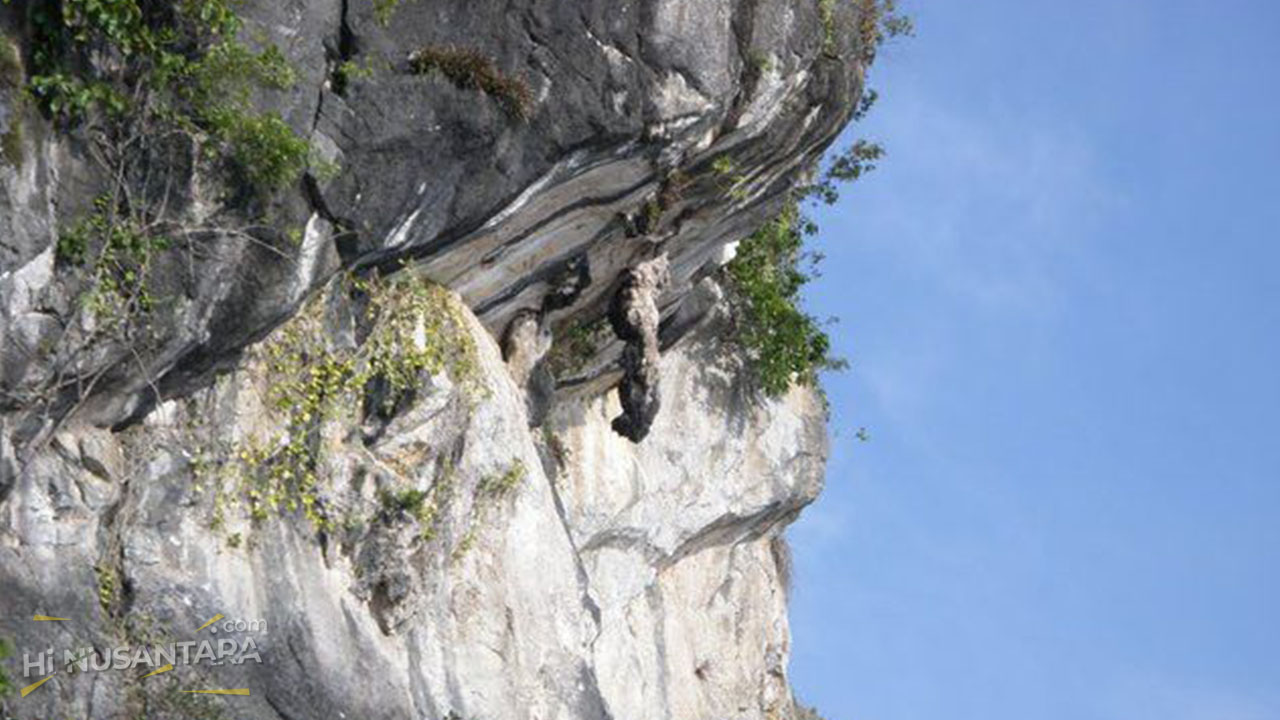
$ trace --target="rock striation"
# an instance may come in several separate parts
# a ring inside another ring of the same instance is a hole
[[[732,339],[718,271],[732,246],[774,213],[850,119],[863,82],[854,33],[830,34],[830,24],[853,25],[852,6],[785,0],[432,2],[428,0],[245,0],[245,37],[279,46],[299,77],[292,89],[264,91],[256,102],[277,112],[341,173],[317,173],[254,207],[236,203],[190,168],[163,169],[184,182],[174,201],[202,232],[197,251],[164,255],[153,270],[158,299],[139,342],[82,342],[100,321],[83,311],[83,284],[58,262],[58,235],[91,205],[98,187],[91,143],[48,122],[23,97],[33,1],[0,5],[0,85],[0,589],[0,632],[19,652],[0,666],[18,688],[44,676],[23,677],[22,654],[86,647],[92,664],[118,646],[253,639],[262,662],[188,663],[143,681],[135,671],[59,672],[29,695],[0,697],[3,717],[574,719],[766,720],[791,717],[785,581],[774,551],[785,526],[820,492],[826,451],[825,406],[816,392],[797,388],[778,400],[754,397]],[[430,69],[432,58],[460,50],[485,59],[519,95],[513,100]],[[205,688],[246,688],[243,697],[187,694]]]

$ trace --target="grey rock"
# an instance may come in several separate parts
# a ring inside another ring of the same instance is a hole
[[[541,322],[540,313],[533,311],[526,311],[516,315],[509,324],[503,339],[503,356],[509,367],[518,386],[523,388],[528,385],[534,369],[551,347],[552,339],[549,329]]]
[[[603,313],[615,289],[610,281],[661,246],[671,260],[672,286],[659,310],[667,318],[690,287],[714,270],[725,246],[743,237],[779,206],[784,193],[806,173],[848,120],[861,87],[861,67],[825,53],[817,6],[762,0],[743,5],[719,0],[693,7],[673,1],[496,4],[490,1],[451,5],[405,0],[385,27],[374,16],[374,3],[333,0],[246,1],[247,36],[276,42],[299,73],[297,87],[261,97],[344,169],[337,179],[309,178],[300,191],[282,194],[271,206],[276,226],[308,227],[307,242],[294,249],[270,231],[247,235],[209,233],[199,250],[164,266],[162,295],[174,298],[152,322],[152,340],[139,359],[130,348],[107,345],[82,354],[62,373],[92,382],[92,401],[68,395],[48,398],[49,367],[75,348],[56,328],[74,325],[76,281],[59,273],[36,292],[49,300],[33,319],[5,318],[6,331],[52,343],[34,370],[6,343],[0,397],[19,407],[58,419],[74,409],[89,423],[111,427],[136,422],[158,402],[207,387],[215,373],[235,363],[235,356],[293,313],[301,301],[342,268],[418,264],[430,278],[458,291],[490,330],[500,337],[518,312],[540,308],[553,331]],[[57,133],[32,115],[21,169],[0,168],[0,275],[12,274],[52,246],[58,225],[72,222],[97,191],[86,142]],[[513,118],[483,91],[454,85],[438,73],[410,73],[407,57],[423,47],[453,47],[473,52],[528,88],[534,101],[527,119]],[[258,221],[241,217],[194,181],[191,210],[198,220],[217,215],[233,225]],[[372,75],[334,85],[335,72],[346,62],[374,69]],[[16,424],[18,453],[43,427],[30,416]],[[0,8],[4,28],[21,38],[16,8]],[[637,236],[625,217],[645,217],[645,232]],[[0,94],[6,117],[15,116],[12,97]],[[756,70],[757,57],[771,57],[768,73]],[[734,169],[727,177],[715,170],[726,163]],[[659,213],[647,209],[659,197]]]
[[[619,391],[623,413],[613,420],[612,427],[619,435],[639,443],[647,434],[660,408],[658,359],[659,355],[658,331],[661,317],[658,308],[659,296],[670,281],[669,263],[665,254],[624,271],[620,280],[620,286],[610,306],[609,320],[616,336],[625,343],[621,358],[622,376]]]
[[[312,176],[258,208],[236,202],[186,164],[158,168],[178,180],[175,201],[194,224],[209,225],[185,251],[160,255],[152,271],[158,303],[139,342],[92,340],[102,320],[82,310],[85,276],[56,262],[57,230],[78,220],[103,185],[84,135],[53,128],[10,87],[0,86],[0,135],[21,124],[20,162],[0,162],[0,637],[13,638],[20,653],[177,640],[254,638],[263,663],[186,665],[140,684],[130,672],[61,673],[27,698],[0,698],[4,716],[313,718],[523,718],[545,720],[774,720],[791,714],[785,591],[770,545],[820,490],[826,452],[825,409],[817,394],[800,388],[775,401],[752,397],[726,327],[722,294],[712,279],[737,243],[774,212],[848,122],[862,83],[862,67],[826,52],[817,6],[787,0],[451,3],[404,0],[385,26],[370,2],[341,0],[245,1],[246,40],[275,42],[298,72],[298,86],[257,97],[343,170],[335,179]],[[396,273],[440,284],[456,294],[447,307],[419,308],[414,345],[443,317],[458,319],[475,351],[470,377],[418,368],[397,387],[381,376],[303,421],[286,363],[271,351],[292,332],[307,332],[309,357],[361,348],[374,330],[347,279]],[[525,118],[482,90],[409,68],[410,54],[431,47],[469,50],[530,92]],[[618,338],[600,345],[572,377],[551,378],[543,359],[548,338],[610,315]],[[22,3],[0,6],[0,40],[30,48]],[[178,690],[212,686],[250,689],[250,696],[197,699]],[[266,623],[258,632],[200,626],[216,615]],[[289,451],[309,458],[303,472],[277,476]],[[337,81],[346,62],[374,69],[371,76]],[[273,494],[312,483],[303,504]],[[840,34],[841,52],[852,55],[855,32]],[[34,614],[68,618],[58,623],[31,623]],[[259,517],[253,503],[283,510]]]
[[[607,419],[619,402],[617,394],[558,403],[544,433],[529,429],[524,400],[490,335],[474,318],[465,326],[479,353],[473,386],[434,376],[374,443],[366,442],[357,407],[339,407],[320,429],[324,510],[342,521],[319,532],[297,512],[257,521],[229,500],[241,491],[238,471],[212,475],[210,468],[278,432],[270,401],[272,345],[256,347],[208,392],[160,405],[139,425],[117,433],[68,427],[23,469],[0,517],[0,631],[26,652],[90,640],[100,649],[163,635],[187,640],[210,616],[265,622],[265,633],[222,631],[216,637],[255,638],[263,664],[183,666],[156,689],[211,685],[250,688],[251,696],[213,704],[234,717],[501,718],[770,718],[789,711],[785,594],[768,543],[820,489],[825,442],[821,404],[808,390],[762,405],[743,397],[730,368],[707,360],[725,351],[714,314],[660,359],[665,407],[642,446],[616,436]],[[108,672],[59,677],[8,711],[66,712],[85,717],[187,717],[190,710],[165,695],[130,690],[131,674]],[[549,470],[538,460],[535,437],[558,436],[569,462]],[[430,514],[385,499],[404,490],[429,492]],[[38,612],[74,619],[69,626],[45,627],[23,620]],[[115,486],[81,465],[88,456],[123,481]],[[347,301],[336,283],[317,305],[332,308]],[[518,465],[522,470],[505,491],[494,482]],[[339,323],[343,312],[305,315]],[[304,317],[277,331],[287,336]]]

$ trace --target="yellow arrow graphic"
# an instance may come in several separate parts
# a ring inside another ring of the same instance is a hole
[[[167,664],[139,678],[139,680],[148,678],[157,675],[171,671],[175,668],[172,664]]]
[[[50,675],[39,681],[22,689],[20,696],[24,698],[54,677]]]
[[[203,630],[211,625],[217,621],[222,619],[225,617],[221,614],[217,614],[203,625],[197,629],[197,633]]]
[[[181,692],[192,694],[212,694],[225,695],[250,696],[250,689],[230,689],[228,690],[186,690]]]
[[[34,615],[33,620],[37,622],[62,621],[67,621],[67,618],[44,616],[46,615]]]

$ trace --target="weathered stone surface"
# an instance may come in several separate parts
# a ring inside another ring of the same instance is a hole
[[[827,447],[824,404],[814,392],[796,389],[780,400],[763,403],[746,389],[733,348],[721,339],[726,320],[719,310],[662,357],[659,365],[663,408],[644,443],[634,444],[612,432],[608,420],[619,405],[617,394],[561,403],[546,422],[568,458],[554,479],[570,531],[588,574],[601,617],[601,635],[595,644],[596,667],[601,689],[615,718],[787,718],[791,709],[784,664],[789,651],[784,585],[767,545],[821,490]]]
[[[142,640],[132,623],[139,619],[185,640],[209,617],[264,619],[267,631],[256,636],[265,663],[204,669],[183,681],[251,688],[252,698],[225,706],[235,717],[476,717],[600,717],[601,698],[591,676],[590,645],[598,629],[577,561],[529,432],[522,399],[486,331],[472,322],[484,392],[478,396],[440,375],[422,388],[420,401],[394,420],[380,441],[367,445],[354,417],[326,422],[322,497],[342,524],[320,533],[297,513],[255,522],[229,499],[238,496],[235,473],[213,473],[204,466],[233,461],[221,440],[247,439],[277,422],[268,403],[266,353],[258,353],[205,394],[161,406],[140,425],[108,438],[85,430],[80,452],[63,452],[76,431],[68,431],[24,473],[1,524],[0,573],[7,591],[0,603],[0,632],[18,637],[23,648],[60,640],[21,620],[44,610],[72,619],[73,633],[99,647]],[[105,673],[56,679],[19,707],[25,712],[69,712],[78,717],[124,717],[143,709],[130,693],[128,674]],[[387,506],[380,494],[432,487],[449,482],[451,496],[434,495],[438,516],[430,525]],[[482,483],[516,465],[527,470],[510,493],[495,497]],[[101,606],[97,593],[103,578],[94,569],[108,567],[128,593]],[[120,483],[106,483],[97,473],[123,455],[131,462]],[[181,707],[152,698],[147,717],[181,717]],[[211,528],[213,513],[226,513],[220,529]],[[94,694],[105,700],[96,708],[86,703]],[[88,484],[106,484],[91,496]]]
[[[263,98],[344,169],[334,180],[312,179],[272,203],[273,228],[247,234],[209,234],[202,249],[168,266],[165,312],[153,320],[153,340],[139,359],[129,347],[104,347],[78,356],[70,369],[77,379],[94,379],[92,402],[61,396],[52,401],[54,419],[72,410],[99,426],[135,422],[162,398],[178,397],[207,385],[214,370],[234,364],[235,354],[293,313],[302,299],[346,265],[397,267],[402,260],[416,261],[432,279],[458,291],[496,336],[521,312],[541,309],[554,330],[602,312],[613,292],[613,278],[659,249],[670,258],[672,284],[660,310],[668,317],[692,286],[720,263],[724,248],[756,227],[845,125],[862,86],[859,66],[825,52],[817,5],[774,0],[685,4],[674,0],[582,3],[400,2],[390,24],[377,22],[374,3],[333,0],[250,1],[244,5],[248,36],[274,40],[298,71],[298,86]],[[57,226],[72,222],[96,191],[85,143],[55,133],[29,111],[22,168],[0,167],[0,286],[52,247]],[[56,274],[29,289],[42,298],[38,310],[0,309],[0,402],[22,407],[47,394],[50,372],[67,340],[55,326],[70,324],[78,286]],[[454,47],[474,52],[529,88],[534,101],[526,120],[515,119],[483,91],[455,86],[437,73],[411,73],[406,58],[423,47]],[[0,29],[20,39],[24,2],[0,8]],[[15,424],[17,450],[46,426],[28,416]],[[21,114],[12,93],[0,92],[0,125]],[[193,198],[192,213],[203,221],[216,209],[216,196]],[[281,235],[288,226],[306,227],[306,242],[292,248]],[[335,86],[336,72],[352,65],[372,70]],[[28,368],[31,340],[40,348],[42,372]],[[836,38],[849,58],[856,33],[843,32]],[[570,296],[564,295],[566,274],[579,278]],[[642,234],[625,218],[643,218]]]
[[[83,280],[56,262],[57,230],[77,220],[102,183],[83,136],[57,131],[0,78],[0,137],[23,132],[0,163],[0,632],[24,652],[92,647],[217,637],[255,638],[264,663],[187,666],[140,683],[130,672],[61,673],[27,698],[0,698],[0,714],[19,717],[488,718],[543,720],[765,720],[789,716],[787,605],[770,543],[819,491],[826,446],[822,401],[807,390],[768,402],[749,396],[733,346],[725,343],[715,273],[846,124],[861,87],[861,68],[826,51],[817,5],[789,0],[451,3],[403,0],[387,25],[364,0],[246,0],[246,38],[276,42],[299,73],[297,87],[260,98],[344,170],[335,178],[308,177],[250,217],[193,178],[180,193],[192,220],[253,227],[250,232],[208,231],[194,251],[159,258],[152,272],[158,302],[142,345],[78,344],[98,321],[81,311]],[[426,344],[435,312],[461,318],[476,349],[474,378],[419,371],[403,388],[377,377],[322,418],[300,419],[296,395],[281,403],[275,342],[300,327],[320,328],[306,354],[341,353],[369,342],[359,294],[346,288],[349,270],[370,278],[374,269],[430,279],[458,294],[456,304],[419,311],[411,345]],[[409,70],[409,54],[430,46],[469,49],[528,87],[533,101],[524,120],[482,91]],[[548,336],[606,316],[617,297],[622,338],[592,349],[574,374],[553,380],[542,362]],[[249,499],[292,448],[311,459],[280,483],[316,484],[294,508],[282,498]],[[0,7],[0,40],[29,52],[22,0]],[[266,622],[262,633],[198,627],[214,615]],[[249,697],[198,699],[177,690],[201,687],[250,688]],[[282,516],[253,517],[252,502],[284,507]],[[854,33],[840,33],[837,47],[850,57]],[[373,71],[337,82],[350,63]],[[58,623],[31,623],[34,614],[68,618]],[[624,439],[611,419],[625,415]]]
[[[665,254],[624,271],[621,284],[610,305],[609,320],[616,336],[625,343],[621,358],[622,379],[618,389],[623,413],[612,421],[613,430],[634,442],[639,442],[645,438],[660,409],[659,380],[659,327],[661,316],[658,307],[660,295],[670,281],[669,263]]]
[[[132,676],[116,672],[61,675],[9,710],[93,717],[187,717],[192,710],[161,690],[212,685],[249,688],[253,695],[215,705],[233,717],[461,718],[779,718],[791,706],[784,668],[788,649],[784,592],[767,543],[819,491],[825,444],[823,408],[807,390],[762,406],[742,396],[733,371],[711,321],[661,358],[666,408],[641,446],[618,437],[609,426],[617,396],[559,404],[542,434],[529,428],[522,396],[486,330],[471,320],[468,331],[478,346],[478,384],[466,385],[435,375],[370,445],[357,415],[340,413],[324,422],[320,497],[340,523],[320,533],[296,512],[255,522],[243,506],[233,506],[237,475],[209,470],[280,421],[270,404],[269,345],[251,352],[242,367],[196,397],[165,403],[139,425],[119,434],[68,428],[23,471],[0,519],[0,634],[15,637],[22,650],[139,643],[155,637],[196,638],[195,629],[215,615],[265,621],[266,631],[254,635],[264,664],[184,667],[145,691],[131,687]],[[444,483],[449,495],[432,495],[433,520],[388,505],[384,496],[406,490],[432,491]],[[511,490],[496,493],[493,480],[518,464],[524,470]],[[24,620],[37,613],[70,618],[66,624],[45,627]],[[343,297],[331,295],[327,322],[341,323]],[[328,330],[339,344],[344,333],[336,324]]]
[[[512,320],[503,337],[503,355],[518,386],[523,388],[528,385],[533,370],[546,354],[552,343],[552,338],[548,328],[543,323],[539,312],[527,311],[519,314]]]

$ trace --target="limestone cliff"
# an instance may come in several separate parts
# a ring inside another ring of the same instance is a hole
[[[339,173],[315,173],[254,207],[211,189],[200,168],[162,168],[197,240],[159,255],[144,331],[126,341],[94,331],[106,320],[84,308],[84,282],[59,261],[59,237],[101,188],[93,137],[56,126],[22,98],[35,3],[0,8],[7,62],[0,62],[0,632],[19,652],[0,666],[18,688],[53,677],[28,695],[0,697],[4,717],[716,719],[790,718],[786,589],[776,539],[820,490],[826,449],[824,403],[802,387],[774,400],[751,392],[716,273],[742,238],[775,210],[849,120],[862,83],[853,34],[831,37],[832,22],[854,22],[844,4],[766,0],[450,3],[427,0],[247,0],[243,35],[279,46],[299,77],[291,89],[263,92],[254,102],[277,110]],[[142,680],[150,666],[94,671],[114,647],[252,638],[259,656],[243,663],[188,662]],[[461,47],[523,83],[518,105],[420,66]],[[58,667],[23,677],[22,657],[53,649]],[[69,648],[88,648],[87,671],[71,672],[60,660]],[[248,695],[193,695],[186,690],[244,688]]]

